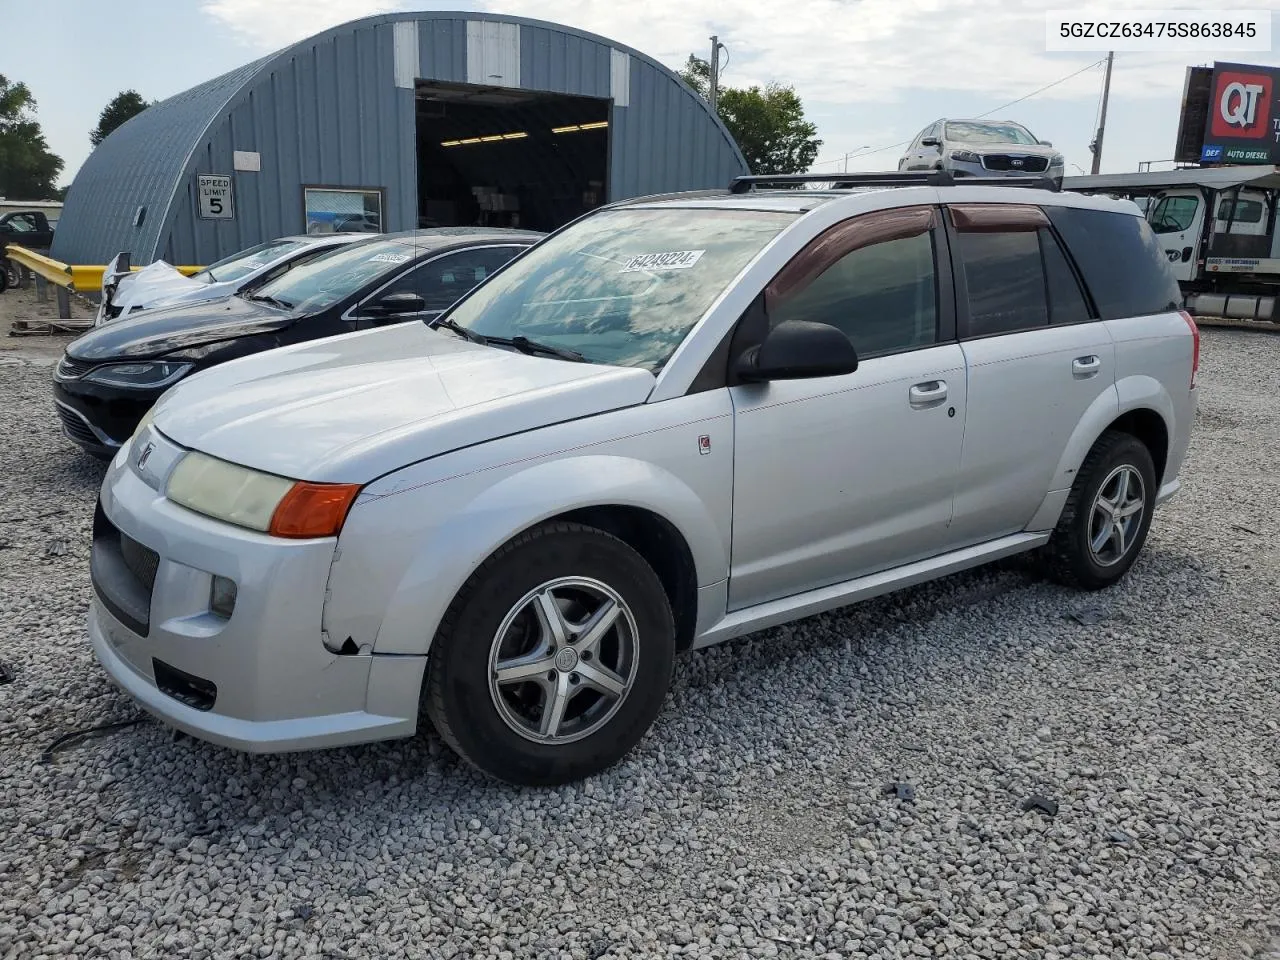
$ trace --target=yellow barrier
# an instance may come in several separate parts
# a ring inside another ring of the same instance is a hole
[[[52,259],[15,244],[5,247],[5,254],[9,260],[29,270],[54,285],[82,292],[100,292],[105,266],[83,265],[69,265]],[[188,277],[204,268],[200,266],[177,266],[177,270]],[[143,268],[134,265],[130,270],[135,273]]]
[[[70,288],[72,284],[71,268],[67,265],[36,253],[16,244],[10,244],[5,249],[6,256],[10,261],[23,267],[56,286]],[[99,283],[102,276],[99,272]]]

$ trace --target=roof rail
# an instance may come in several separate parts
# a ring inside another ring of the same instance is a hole
[[[1046,177],[980,178],[974,177],[957,178],[947,171],[910,171],[906,172],[824,174],[816,173],[742,176],[733,179],[728,191],[734,194],[749,193],[752,188],[770,185],[797,185],[805,183],[832,183],[835,190],[866,186],[900,187],[905,186],[958,186],[972,181],[977,185],[1042,189],[1057,192],[1060,188],[1056,180]]]

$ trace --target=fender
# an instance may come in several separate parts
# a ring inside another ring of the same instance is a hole
[[[473,474],[379,498],[363,506],[360,542],[343,545],[343,554],[354,554],[359,569],[343,569],[335,563],[326,629],[337,644],[350,634],[363,651],[375,627],[374,653],[425,655],[445,610],[473,571],[498,548],[520,532],[550,518],[584,507],[611,505],[640,507],[664,517],[683,535],[693,555],[699,588],[726,578],[728,566],[728,531],[720,528],[706,504],[683,479],[657,465],[623,455],[590,454],[513,468],[487,487],[479,487]],[[402,537],[406,517],[437,517]],[[378,590],[378,578],[390,578],[391,590]],[[386,562],[366,564],[368,558],[381,556]]]
[[[1026,530],[1048,530],[1055,526],[1079,467],[1101,434],[1123,414],[1139,409],[1151,409],[1161,416],[1171,439],[1175,436],[1176,417],[1172,400],[1164,386],[1157,379],[1144,375],[1134,375],[1123,378],[1096,399],[1086,411],[1073,432],[1058,463],[1050,490]]]

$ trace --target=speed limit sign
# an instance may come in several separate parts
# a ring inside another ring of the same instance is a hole
[[[231,177],[220,175],[199,175],[198,182],[199,217],[203,219],[234,219],[234,203]]]

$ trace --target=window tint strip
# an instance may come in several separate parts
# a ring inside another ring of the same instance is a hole
[[[1038,206],[1018,204],[957,204],[948,206],[954,227],[959,233],[988,232],[993,231],[1005,233],[1021,231],[1032,232],[1048,225],[1050,220]]]
[[[780,298],[796,294],[846,254],[862,247],[897,239],[907,239],[925,233],[935,225],[934,207],[921,206],[901,208],[865,214],[835,225],[819,236],[789,262],[774,278],[766,288],[766,303],[770,305]]]

